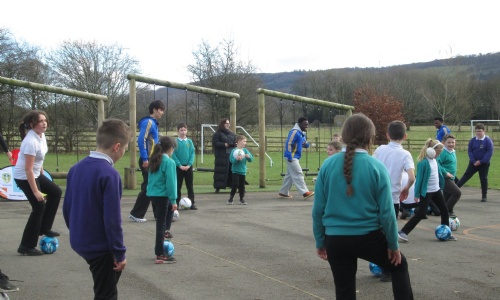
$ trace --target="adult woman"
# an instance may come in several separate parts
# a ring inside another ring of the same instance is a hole
[[[214,134],[212,140],[212,144],[215,158],[214,169],[214,187],[217,193],[221,189],[226,189],[226,187],[231,187],[232,183],[232,179],[231,164],[229,160],[229,155],[236,145],[235,138],[236,140],[236,135],[229,130],[230,124],[229,119],[224,118],[219,122],[218,129]]]
[[[13,172],[13,176],[17,185],[23,191],[32,207],[32,211],[27,222],[18,251],[20,254],[32,256],[42,255],[43,253],[35,248],[37,244],[39,235],[53,236],[59,236],[59,233],[51,230],[61,197],[61,189],[43,174],[43,163],[45,155],[48,150],[45,134],[48,124],[47,113],[35,110],[26,114],[19,128],[22,140],[18,160]]]
[[[346,120],[342,130],[342,139],[346,146],[345,152],[328,157],[322,166],[317,178],[315,192],[315,199],[312,212],[313,222],[313,230],[316,241],[317,255],[324,260],[328,260],[333,274],[336,292],[336,299],[356,299],[356,275],[358,258],[372,262],[391,272],[394,299],[413,299],[407,262],[399,249],[397,230],[397,223],[392,202],[390,180],[387,170],[381,162],[369,155],[367,150],[371,149],[372,141],[375,135],[375,127],[370,119],[362,114],[355,114]]]

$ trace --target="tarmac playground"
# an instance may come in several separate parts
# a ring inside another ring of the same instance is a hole
[[[227,205],[228,191],[196,195],[197,211],[180,211],[180,219],[171,226],[177,264],[155,265],[153,255],[155,222],[150,208],[146,216],[149,220],[145,223],[130,222],[128,216],[136,197],[122,199],[122,214],[128,263],[118,283],[119,299],[335,299],[333,279],[328,263],[317,257],[311,222],[311,209],[313,198],[304,201],[296,191],[292,191],[293,199],[279,199],[276,192],[247,193],[246,199],[248,205]],[[410,241],[400,246],[408,261],[411,280],[415,299],[500,299],[500,191],[490,189],[487,202],[481,203],[479,189],[462,188],[463,196],[454,209],[462,226],[453,234],[458,238],[458,242],[439,242],[434,235],[434,229],[439,223],[439,217],[429,216],[409,235]],[[53,254],[36,257],[21,256],[16,252],[31,207],[27,201],[1,201],[0,206],[0,268],[20,290],[9,294],[10,299],[93,299],[91,274],[85,261],[70,249],[68,232],[61,213],[57,215],[53,229],[61,232],[59,249]],[[382,282],[370,273],[367,262],[359,260],[357,277],[357,299],[392,299],[391,284]],[[399,220],[400,228],[407,221]]]

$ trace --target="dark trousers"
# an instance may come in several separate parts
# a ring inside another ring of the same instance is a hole
[[[135,203],[133,208],[130,213],[133,216],[137,218],[144,218],[145,215],[149,207],[150,201],[149,197],[146,195],[146,191],[148,182],[148,169],[143,167],[143,161],[140,157],[139,164],[143,179],[143,183],[141,185],[141,190],[138,195]],[[156,219],[155,204],[152,204],[153,209],[153,213]]]
[[[461,191],[459,187],[458,187],[453,179],[445,179],[445,185],[443,191],[446,205],[447,203],[448,212],[452,212],[454,208],[454,207],[461,197]]]
[[[195,199],[193,184],[193,170],[192,165],[187,171],[183,171],[178,167],[176,168],[177,178],[177,203],[178,205],[181,198],[181,192],[183,181],[185,181],[188,194],[188,197],[192,202],[193,205],[195,203]]]
[[[462,187],[476,172],[479,172],[479,175],[482,193],[482,196],[484,199],[487,195],[488,183],[488,173],[489,171],[490,163],[485,163],[478,166],[474,166],[474,163],[470,162],[464,174],[457,184],[458,187]]]
[[[230,195],[232,199],[236,193],[237,188],[238,189],[240,200],[244,199],[245,191],[245,180],[246,176],[240,174],[232,173],[232,183]]]
[[[46,201],[38,201],[34,195],[28,181],[15,179],[15,181],[18,186],[25,194],[32,208],[32,211],[29,217],[22,236],[21,245],[28,248],[35,248],[37,245],[39,234],[45,231],[51,230],[57,212],[61,197],[62,191],[55,183],[42,174],[35,180],[39,190],[43,193],[47,194]]]
[[[170,206],[171,211],[171,205],[168,205],[169,201],[168,197],[150,197],[152,203],[155,204],[156,210],[156,223],[155,246],[155,255],[164,255],[165,253],[163,243],[164,245],[164,236],[166,228],[167,212]]]
[[[94,300],[113,300],[118,298],[117,284],[121,275],[121,271],[117,272],[113,270],[114,266],[114,256],[110,253],[109,253],[93,259],[86,259],[93,277],[94,285],[93,289],[94,291]]]
[[[383,269],[390,272],[392,276],[392,284],[394,299],[413,299],[412,291],[408,269],[408,265],[405,256],[401,253],[401,264],[395,266],[389,262],[387,251],[387,242],[385,234],[380,230],[376,230],[365,235],[355,236],[332,236],[326,235],[325,240],[325,245],[328,259],[333,275],[335,285],[336,299],[356,299],[356,280],[357,264],[358,258],[374,263]]]
[[[418,209],[416,209],[413,217],[409,219],[409,220],[404,226],[401,231],[402,231],[406,234],[410,233],[426,215],[428,205],[431,199],[439,209],[441,213],[441,224],[449,226],[449,217],[448,210],[443,197],[441,190],[436,191],[438,192],[427,192],[425,197],[420,196],[420,200],[418,204]]]
[[[399,218],[400,204],[398,203],[394,203],[394,207],[396,218],[397,219]]]

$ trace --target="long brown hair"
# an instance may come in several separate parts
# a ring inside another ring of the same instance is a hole
[[[160,167],[162,160],[162,156],[163,154],[168,152],[170,149],[175,148],[176,144],[174,140],[170,137],[166,136],[162,136],[159,140],[158,144],[155,145],[153,151],[149,160],[149,166],[151,173],[154,173],[158,171]]]
[[[346,194],[350,197],[354,191],[351,184],[352,178],[352,171],[353,159],[356,148],[361,148],[367,150],[371,148],[375,134],[375,127],[372,121],[364,114],[359,113],[351,116],[345,122],[342,129],[342,139],[346,146],[346,150],[344,160],[344,174],[347,184]]]

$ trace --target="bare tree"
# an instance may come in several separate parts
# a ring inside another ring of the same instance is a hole
[[[197,85],[209,88],[233,92],[240,94],[240,99],[237,104],[238,124],[252,123],[256,123],[258,117],[257,112],[256,89],[260,81],[253,74],[257,68],[250,61],[246,62],[239,60],[237,47],[232,39],[225,39],[215,47],[211,46],[208,42],[202,41],[197,50],[193,52],[195,62],[187,67],[190,73],[191,72],[193,80]],[[201,108],[210,111],[211,121],[217,123],[220,118],[229,116],[229,100],[211,96],[201,106]]]
[[[47,61],[54,71],[57,83],[67,88],[98,94],[106,95],[109,100],[105,108],[106,116],[109,117],[126,118],[128,114],[127,103],[128,105],[128,82],[125,76],[129,73],[138,73],[138,62],[127,55],[122,47],[115,44],[111,45],[100,44],[96,42],[72,41],[65,41],[55,50],[47,56]],[[97,103],[93,101],[83,101],[82,103],[89,112],[93,123],[97,125]]]
[[[40,49],[24,42],[18,42],[10,32],[6,29],[0,28],[0,76],[21,80],[32,81],[40,83],[47,83],[47,74],[48,70],[42,62],[40,58]],[[25,109],[43,109],[46,105],[41,96],[42,92],[35,92],[31,90],[7,85],[0,84],[0,128],[4,133],[8,140],[15,131]],[[3,128],[6,122],[7,131]]]

